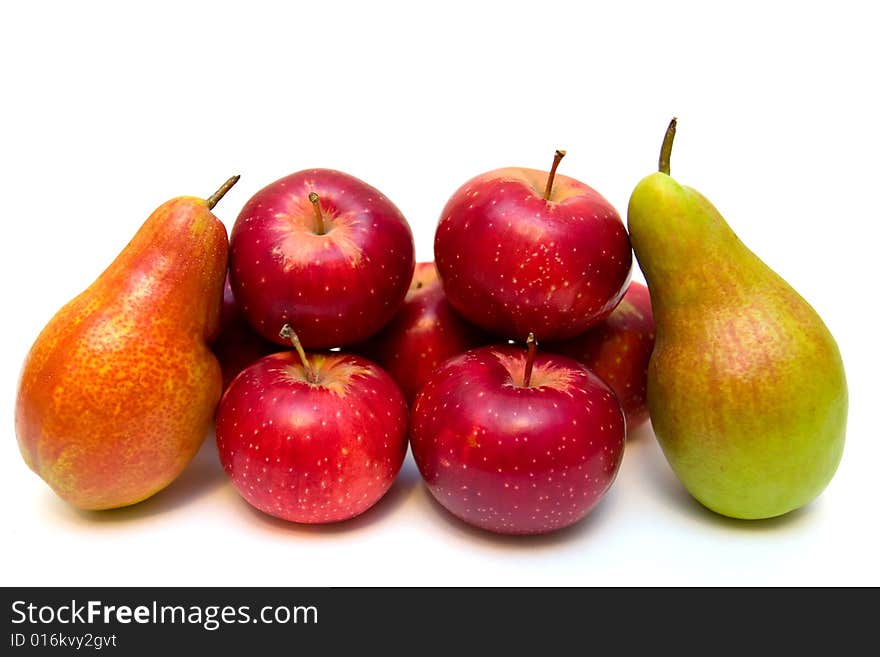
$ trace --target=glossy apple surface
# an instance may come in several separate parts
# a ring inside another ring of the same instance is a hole
[[[634,281],[630,285],[624,297],[608,318],[583,334],[562,342],[543,344],[544,350],[565,354],[584,364],[606,382],[617,395],[626,415],[628,433],[645,422],[649,417],[646,399],[647,381],[647,371],[655,339],[655,329],[648,287]]]
[[[279,350],[279,346],[264,339],[251,328],[242,314],[234,297],[228,275],[227,275],[220,315],[220,327],[218,335],[212,345],[212,350],[217,357],[222,369],[224,390],[238,373],[246,367],[262,357]]]
[[[621,463],[625,440],[624,415],[613,392],[598,377],[578,362],[557,354],[540,353],[536,356],[529,386],[524,385],[526,351],[517,347],[482,347],[450,359],[436,370],[416,397],[411,416],[411,447],[418,467],[435,499],[453,514],[468,523],[497,533],[532,534],[557,530],[579,521],[599,502],[613,482]]]
[[[237,218],[230,238],[230,270],[234,295],[252,327],[265,338],[283,345],[277,334],[285,323],[293,324],[305,348],[326,348],[342,346],[367,339],[385,325],[399,308],[409,286],[414,266],[414,245],[410,227],[398,208],[375,188],[349,174],[327,169],[313,169],[294,173],[263,188],[248,201]],[[319,218],[309,197],[316,193]]]
[[[450,357],[491,341],[484,332],[463,320],[451,306],[445,296],[433,262],[417,263],[409,290],[402,305],[390,323],[369,341],[357,346],[355,350],[383,367],[399,385],[410,403],[436,367]]]
[[[435,259],[448,300],[466,319],[502,337],[518,339],[532,331],[540,341],[576,336],[607,317],[623,296],[630,274],[632,258],[628,235],[616,210],[596,190],[570,177],[556,174],[548,200],[542,195],[549,173],[525,168],[503,168],[474,177],[455,192],[444,208],[435,235]]]
[[[216,425],[217,445],[222,465],[241,496],[253,506],[273,516],[299,523],[328,523],[355,517],[375,504],[391,486],[403,462],[407,444],[407,406],[396,384],[381,368],[360,356],[335,353],[309,355],[315,376],[313,381],[296,354],[288,351],[269,355],[246,368],[225,391],[219,406]]]

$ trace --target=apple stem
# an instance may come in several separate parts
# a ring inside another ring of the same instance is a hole
[[[556,172],[560,162],[566,154],[566,150],[556,150],[551,168],[548,177],[543,197],[545,200],[549,200],[552,192],[552,188]]]
[[[234,175],[224,182],[219,189],[206,199],[207,207],[211,211],[223,197],[238,181],[240,179],[240,175]]]
[[[325,234],[325,228],[324,219],[320,207],[320,199],[317,193],[313,192],[310,192],[308,197],[313,207],[316,223],[316,231],[319,236]]]
[[[290,324],[284,324],[279,333],[280,337],[291,342],[298,354],[304,368],[306,372],[308,381],[312,383],[317,383],[317,376],[307,356],[298,336]]]
[[[677,125],[677,118],[673,117],[668,126],[662,144],[659,160],[659,171],[670,176],[670,162],[672,147]]]
[[[529,387],[530,384],[533,366],[537,350],[537,341],[533,333],[529,333],[526,342],[528,351],[526,360],[523,384],[524,387]]]

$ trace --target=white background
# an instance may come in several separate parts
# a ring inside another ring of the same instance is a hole
[[[186,3],[6,2],[0,10],[0,198],[3,298],[0,395],[0,481],[3,524],[1,584],[238,585],[544,584],[583,585],[722,584],[880,584],[877,502],[877,295],[869,265],[877,260],[879,154],[876,25],[865,3],[738,3],[724,10],[688,3],[484,2],[435,3]],[[575,528],[541,538],[498,538],[455,522],[432,502],[410,459],[388,497],[360,519],[330,527],[301,527],[264,517],[240,500],[219,468],[211,439],[186,472],[164,492],[133,508],[103,513],[80,513],[62,503],[20,459],[13,430],[13,406],[20,363],[40,329],[63,303],[87,286],[120,250],[155,206],[178,194],[208,195],[233,172],[243,177],[215,211],[230,229],[244,201],[265,184],[299,169],[323,165],[347,171],[382,189],[413,224],[419,260],[432,259],[433,230],[444,201],[467,177],[505,164],[548,168],[555,148],[569,150],[560,170],[598,188],[623,214],[636,181],[654,170],[663,130],[673,113],[680,119],[671,172],[712,199],[747,244],[812,303],[840,342],[852,395],[846,451],[836,477],[818,501],[781,519],[761,522],[731,521],[701,509],[674,479],[648,427],[630,441],[617,482],[595,513]]]

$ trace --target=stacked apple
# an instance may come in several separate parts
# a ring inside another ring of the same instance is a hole
[[[404,459],[409,425],[414,458],[433,495],[453,513],[468,522],[501,533],[535,533],[558,529],[579,520],[596,504],[613,481],[622,459],[626,422],[644,420],[644,375],[654,332],[645,287],[633,283],[623,302],[631,267],[629,238],[615,209],[592,188],[555,172],[564,152],[558,151],[550,173],[526,169],[501,169],[473,178],[453,195],[442,214],[435,240],[435,262],[414,263],[413,239],[404,216],[379,191],[351,176],[332,170],[304,170],[270,184],[248,201],[232,229],[226,312],[216,350],[229,380],[217,413],[217,441],[223,466],[243,498],[262,511],[296,522],[331,522],[353,517],[373,505],[391,487]],[[527,350],[508,345],[531,336]],[[268,343],[286,348],[268,356]],[[551,348],[538,353],[538,338]]]
[[[491,343],[492,337],[466,321],[456,312],[446,298],[433,262],[421,262],[416,264],[412,282],[401,307],[390,323],[372,339],[356,346],[355,350],[384,367],[398,383],[410,404],[434,370],[447,359],[474,347]]]

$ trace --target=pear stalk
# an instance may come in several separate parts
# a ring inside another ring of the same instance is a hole
[[[237,183],[240,178],[240,175],[234,175],[225,181],[211,196],[206,199],[207,209],[212,210],[228,191]]]
[[[670,175],[670,161],[673,142],[675,136],[677,124],[677,118],[673,117],[668,125],[661,148],[658,167],[659,172]]]

